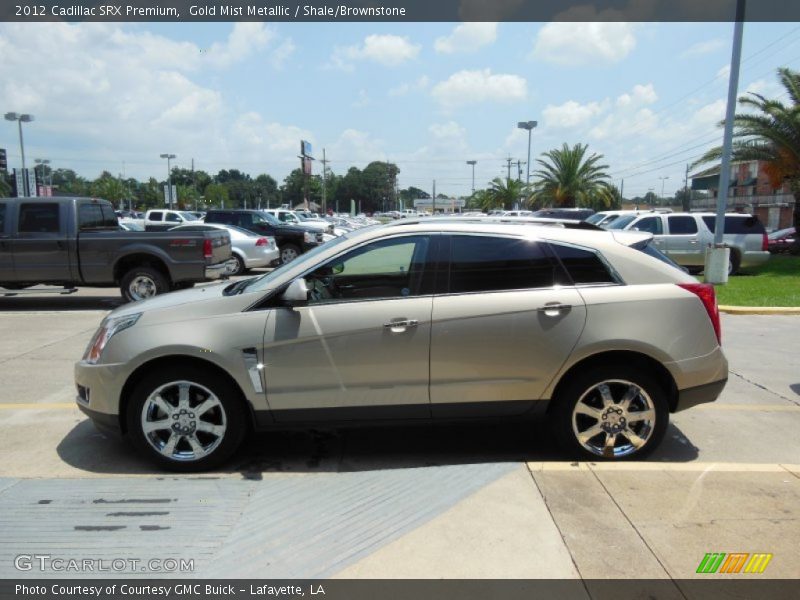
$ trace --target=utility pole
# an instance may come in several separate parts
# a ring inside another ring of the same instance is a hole
[[[327,213],[326,202],[326,196],[327,178],[326,180],[327,166],[326,151],[323,147],[323,156],[322,160],[323,170],[323,177],[322,200],[322,214],[324,217]]]
[[[624,177],[621,181],[620,192],[620,208],[624,200]]]
[[[684,189],[685,193],[685,199],[682,206],[683,210],[687,211],[691,209],[691,193],[689,189],[688,183],[689,171],[689,165],[687,163],[685,173],[685,185]]]
[[[510,182],[512,160],[510,156],[506,159],[507,161],[507,180],[509,180]]]
[[[432,214],[435,214],[436,208],[436,182],[434,178],[433,182],[432,199]]]

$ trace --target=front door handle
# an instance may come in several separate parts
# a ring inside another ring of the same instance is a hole
[[[690,239],[689,242],[689,244],[693,245],[697,245],[698,244],[698,240],[696,239]]]
[[[389,322],[384,324],[384,328],[389,330],[394,333],[401,333],[407,330],[407,329],[416,327],[418,324],[418,320],[401,318],[393,319]]]
[[[556,302],[548,303],[541,307],[537,309],[538,312],[543,313],[547,316],[556,316],[571,309],[573,305],[569,305]]]

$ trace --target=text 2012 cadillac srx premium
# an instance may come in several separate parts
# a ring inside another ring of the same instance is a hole
[[[421,422],[546,416],[567,454],[586,458],[627,459],[644,457],[662,441],[671,412],[716,399],[727,380],[727,363],[720,346],[720,322],[713,287],[698,282],[649,246],[652,236],[646,233],[593,231],[580,226],[513,224],[464,219],[411,220],[354,231],[321,246],[265,276],[174,293],[123,306],[105,318],[75,370],[79,407],[101,427],[127,434],[139,450],[168,469],[197,470],[215,467],[233,454],[249,430],[326,425],[339,427],[371,422]]]

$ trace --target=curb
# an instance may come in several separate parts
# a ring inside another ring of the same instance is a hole
[[[721,305],[718,307],[720,312],[736,315],[800,315],[800,307],[761,307],[731,306]]]

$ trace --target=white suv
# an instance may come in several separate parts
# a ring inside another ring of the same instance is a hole
[[[715,213],[706,213],[636,214],[619,217],[604,227],[610,230],[636,230],[653,234],[655,246],[675,262],[693,272],[699,272],[704,268],[706,248],[713,244],[716,218]],[[725,221],[723,242],[730,247],[729,274],[734,274],[742,267],[758,266],[769,260],[768,239],[764,227],[756,217],[746,214],[730,213],[725,215]]]

